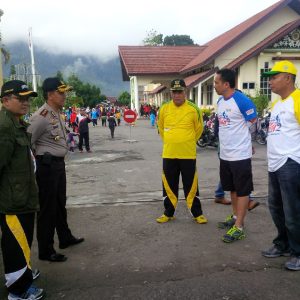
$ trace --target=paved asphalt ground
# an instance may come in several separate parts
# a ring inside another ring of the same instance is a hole
[[[220,240],[224,232],[216,227],[217,222],[224,219],[231,211],[230,207],[213,203],[214,189],[218,180],[218,162],[216,150],[211,148],[197,149],[200,194],[204,213],[208,218],[208,224],[200,225],[193,221],[183,198],[179,202],[175,220],[165,224],[157,224],[154,219],[163,213],[161,197],[161,142],[156,130],[150,127],[148,120],[138,120],[136,126],[131,128],[123,124],[116,131],[116,139],[110,140],[108,128],[90,128],[91,140],[93,153],[76,153],[69,156],[67,161],[69,224],[75,236],[85,237],[85,243],[60,251],[69,257],[65,263],[51,263],[37,260],[37,245],[35,240],[32,249],[32,265],[41,270],[41,276],[35,283],[46,290],[48,299],[131,299],[207,299],[218,300],[275,299],[295,300],[300,299],[300,272],[286,271],[283,266],[286,258],[267,259],[261,256],[260,251],[270,246],[275,232],[266,204],[267,186],[266,146],[256,145],[256,153],[253,159],[253,167],[255,187],[254,195],[262,204],[246,216],[246,239],[232,244],[225,244]],[[0,284],[0,299],[6,299],[6,290]],[[3,264],[0,264],[0,276],[4,284]]]

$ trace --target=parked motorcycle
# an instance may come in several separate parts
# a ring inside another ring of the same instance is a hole
[[[218,147],[218,138],[214,136],[213,128],[209,128],[205,123],[203,132],[201,136],[197,142],[197,145],[202,148],[207,146]]]
[[[268,128],[269,126],[270,114],[269,114],[263,118],[259,118],[258,120],[257,127],[257,131],[256,136],[255,138],[257,143],[263,145],[267,144]]]

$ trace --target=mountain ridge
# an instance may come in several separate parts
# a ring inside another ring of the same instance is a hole
[[[59,54],[53,54],[41,49],[35,45],[34,50],[35,63],[36,73],[40,75],[42,80],[48,77],[55,76],[57,71],[61,71],[66,79],[72,74],[75,74],[82,81],[95,85],[101,89],[101,94],[117,97],[124,91],[129,91],[129,82],[124,82],[122,79],[121,65],[120,64],[119,57],[117,56],[107,61],[103,62],[95,56],[87,55]],[[10,53],[10,61],[5,65],[3,65],[4,77],[8,78],[10,73],[10,65],[25,64],[30,65],[30,53],[28,46],[25,42],[17,41],[19,42],[8,43],[5,47]]]

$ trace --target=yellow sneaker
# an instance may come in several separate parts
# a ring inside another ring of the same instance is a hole
[[[156,219],[157,222],[160,223],[165,223],[169,221],[174,219],[174,217],[169,217],[163,214],[163,215]]]
[[[195,219],[196,222],[200,224],[206,224],[208,221],[204,215],[201,215],[196,218]]]

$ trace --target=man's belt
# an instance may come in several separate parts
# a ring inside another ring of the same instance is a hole
[[[62,162],[64,161],[64,157],[60,157],[54,156],[49,153],[45,153],[44,155],[38,155],[35,157],[36,159],[46,163],[51,163],[53,161]]]

